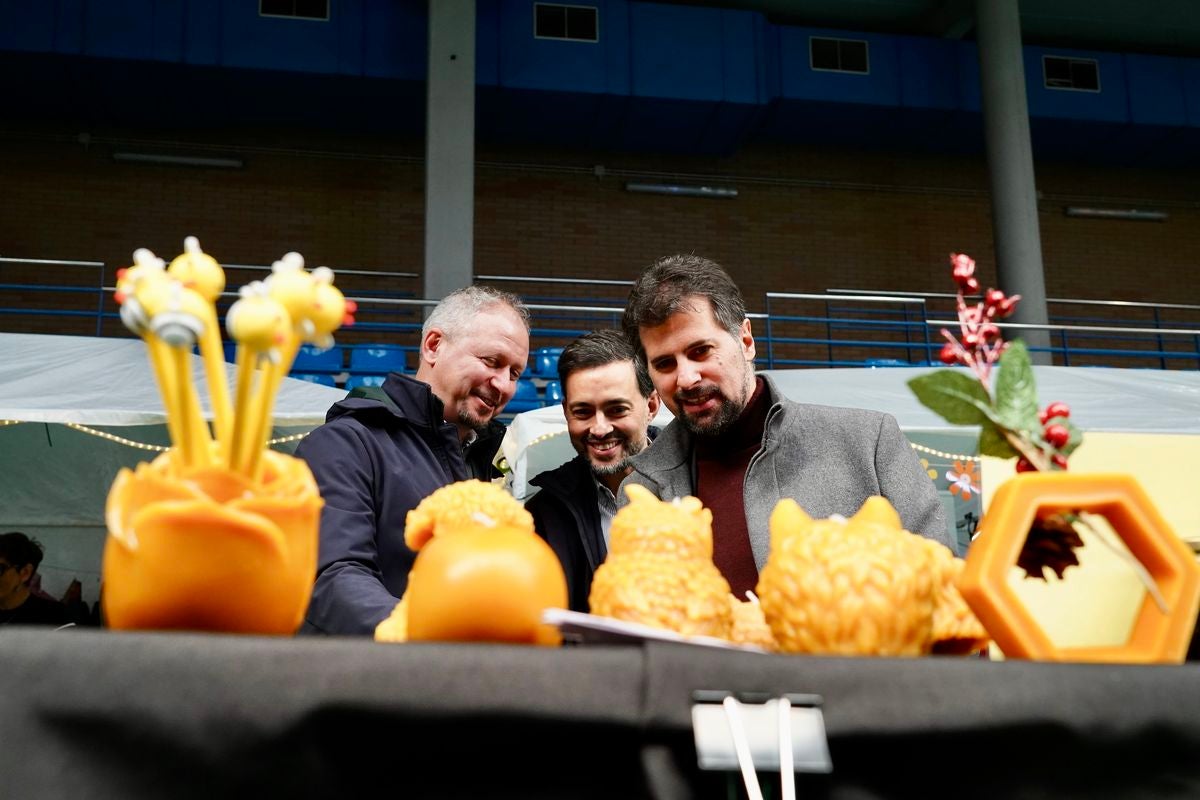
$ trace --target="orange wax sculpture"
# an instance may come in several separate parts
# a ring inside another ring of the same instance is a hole
[[[304,461],[266,449],[274,396],[302,341],[331,345],[331,332],[343,323],[351,324],[354,306],[332,287],[332,272],[322,267],[308,274],[298,254],[289,254],[273,267],[272,277],[244,288],[225,319],[230,335],[239,344],[236,401],[231,403],[214,303],[226,284],[220,266],[189,236],[183,253],[167,267],[146,249],[134,253],[134,266],[118,273],[117,297],[125,325],[144,338],[166,409],[172,448],[151,463],[119,471],[107,499],[103,603],[107,625],[119,629],[186,629],[290,635],[299,627],[309,600],[316,567],[319,514],[323,503],[311,473]],[[205,423],[191,378],[191,347],[200,347],[213,410],[213,434]]]
[[[1133,476],[1118,474],[1029,473],[1014,477],[998,487],[966,559],[966,565],[958,581],[959,590],[1006,656],[1047,660],[1147,663],[1184,661],[1200,605],[1200,567],[1189,547],[1178,537]],[[1127,643],[1115,646],[1058,648],[1048,636],[1007,582],[1035,519],[1042,513],[1085,511],[1104,516],[1154,582],[1167,607],[1163,612],[1147,592]]]
[[[418,554],[409,576],[408,587],[391,614],[376,627],[375,640],[384,642],[425,641],[481,641],[555,645],[562,641],[557,629],[540,622],[544,609],[567,607],[567,585],[561,565],[549,545],[536,534],[530,513],[499,486],[473,479],[449,484],[432,493],[406,515],[405,543]]]

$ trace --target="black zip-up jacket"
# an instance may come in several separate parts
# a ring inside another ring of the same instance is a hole
[[[302,632],[371,635],[377,624],[389,615],[404,592],[415,554],[404,542],[406,513],[435,490],[449,483],[474,477],[487,480],[497,475],[491,463],[504,432],[504,425],[494,422],[464,452],[455,426],[443,420],[443,404],[423,382],[393,372],[381,387],[357,389],[329,410],[326,423],[309,434],[295,451],[311,468],[325,503],[321,517],[317,577]]]
[[[537,533],[551,546],[561,563],[567,580],[570,610],[584,612],[590,611],[588,601],[593,574],[606,557],[607,551],[602,532],[596,489],[589,464],[583,456],[577,456],[561,466],[541,473],[530,480],[530,484],[539,487],[540,491],[525,504],[533,518]]]

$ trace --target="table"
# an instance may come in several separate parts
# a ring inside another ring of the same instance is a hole
[[[417,644],[381,645],[361,640],[0,629],[0,796],[86,798],[193,797],[727,797],[734,778],[696,770],[689,701],[694,689],[822,694],[834,773],[799,778],[800,797],[861,798],[928,797],[1200,797],[1200,666],[1157,667],[989,662],[976,659],[857,659],[763,655],[669,644],[551,649],[492,645]]]

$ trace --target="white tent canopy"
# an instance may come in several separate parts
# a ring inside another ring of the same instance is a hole
[[[108,489],[118,470],[152,458],[157,454],[129,444],[168,445],[165,411],[144,344],[139,340],[0,333],[0,421],[25,423],[0,425],[0,530],[19,530],[39,538],[47,553],[39,570],[45,589],[58,597],[73,577],[82,580],[86,600],[95,600],[98,587],[100,554],[104,541],[103,508]],[[321,424],[329,407],[345,396],[345,391],[285,378],[274,408],[275,433],[300,433]],[[200,357],[192,355],[193,377],[207,416],[210,412]],[[64,426],[72,423],[126,440],[120,441]],[[232,385],[235,365],[225,365]]]
[[[111,426],[158,424],[165,423],[165,411],[144,344],[141,340],[0,333],[0,420]],[[330,405],[346,396],[343,390],[292,379],[283,380],[275,406],[275,425],[282,426],[312,427],[321,424]],[[192,355],[193,379],[207,416],[211,414],[200,357]],[[226,364],[231,387],[236,366]]]

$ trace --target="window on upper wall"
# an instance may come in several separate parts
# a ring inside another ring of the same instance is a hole
[[[860,74],[869,74],[869,62],[868,43],[864,40],[855,40],[819,37],[810,37],[810,65],[813,70],[845,72]]]
[[[1099,71],[1098,63],[1095,59],[1052,56],[1043,56],[1043,72],[1045,88],[1051,89],[1096,92],[1100,92]]]
[[[330,19],[330,0],[259,0],[259,10],[260,16],[326,21]]]
[[[582,6],[545,3],[534,3],[534,38],[541,38],[588,42],[598,42],[598,8],[591,6]]]

